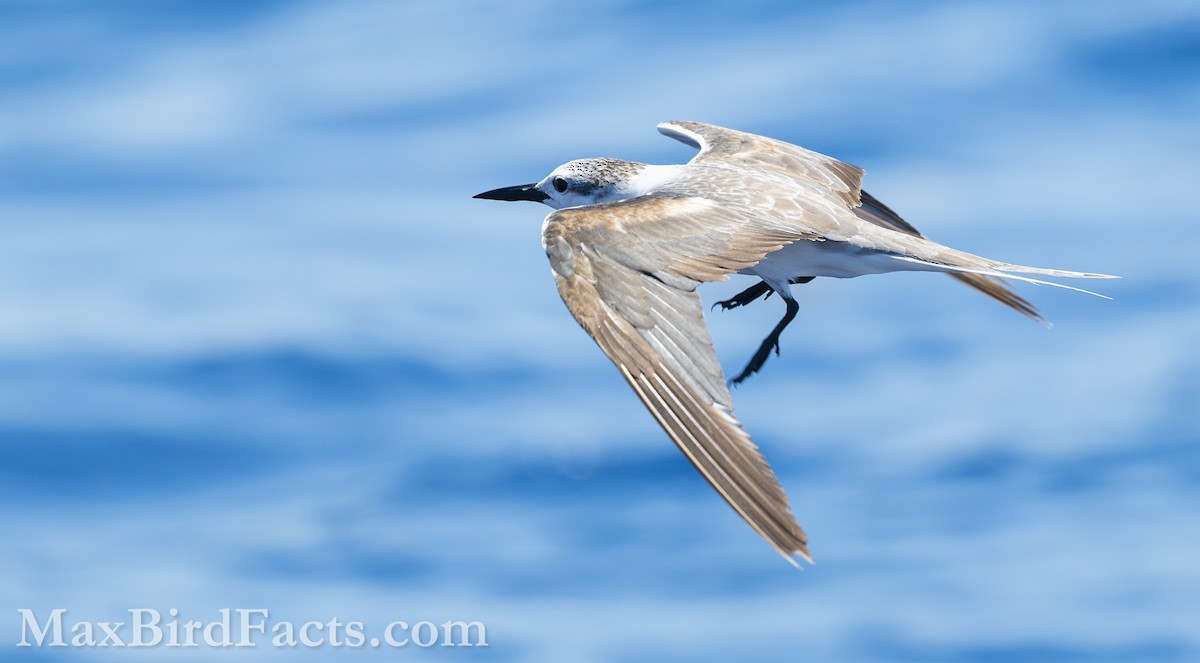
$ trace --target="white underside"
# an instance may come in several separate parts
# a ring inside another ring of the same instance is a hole
[[[810,276],[817,277],[850,278],[864,275],[903,271],[946,272],[972,273],[995,277],[1015,279],[1031,283],[1068,289],[1108,299],[1109,297],[1083,289],[1002,271],[949,266],[924,261],[907,256],[857,247],[844,242],[800,240],[787,245],[767,256],[756,265],[739,271],[739,274],[758,276],[782,296],[790,298],[790,280]],[[1113,278],[1103,275],[1068,273],[1072,276]]]
[[[744,269],[738,273],[757,276],[778,290],[792,279],[806,276],[844,278],[899,271],[944,271],[935,266],[898,260],[893,254],[855,247],[844,242],[800,240],[787,245],[770,254],[755,266]]]

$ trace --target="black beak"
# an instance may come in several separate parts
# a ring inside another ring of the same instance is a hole
[[[541,202],[549,198],[549,196],[536,188],[536,183],[500,188],[484,192],[473,196],[473,198],[498,200],[507,201],[524,201]]]

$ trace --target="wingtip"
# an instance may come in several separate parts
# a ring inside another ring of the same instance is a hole
[[[791,565],[802,571],[806,569],[800,560],[806,561],[809,565],[816,565],[806,547],[786,552],[782,552],[783,556]]]

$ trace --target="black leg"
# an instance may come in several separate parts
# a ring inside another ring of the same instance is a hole
[[[756,284],[744,290],[730,299],[716,302],[712,307],[714,310],[717,306],[721,306],[723,310],[727,310],[747,305],[765,294],[769,297],[772,290],[766,282],[761,281]]]
[[[759,371],[765,363],[773,349],[776,355],[780,354],[779,339],[782,332],[795,317],[799,310],[799,304],[793,299],[789,297],[784,299],[787,308],[783,318],[766,338],[741,373],[730,381],[735,385],[739,384],[751,375]]]
[[[768,299],[773,291],[769,285],[764,281],[760,282],[744,290],[730,299],[716,302],[712,307],[714,310],[717,306],[721,306],[723,310],[727,310],[739,307],[744,306],[765,295]],[[794,284],[803,284],[812,281],[815,277],[808,276],[806,277],[798,277],[790,280],[789,283]]]

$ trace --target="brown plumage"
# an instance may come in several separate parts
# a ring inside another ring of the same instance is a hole
[[[785,300],[788,312],[735,382],[759,369],[798,309],[789,287],[819,276],[848,277],[893,271],[941,271],[1026,315],[1042,320],[1031,304],[1011,291],[1000,277],[1047,283],[1014,273],[1093,278],[1104,275],[1035,268],[995,261],[934,243],[861,188],[862,169],[788,143],[697,122],[667,122],[659,126],[660,132],[698,148],[701,152],[685,166],[656,166],[613,159],[584,159],[563,164],[539,183],[492,190],[475,197],[542,202],[558,210],[546,216],[542,240],[562,299],[580,325],[589,333],[679,449],[728,503],[758,533],[795,565],[795,554],[810,560],[805,536],[773,471],[734,415],[732,397],[715,352],[696,289],[703,283],[727,279],[732,272],[758,276],[763,281],[723,304],[736,307],[774,290]]]

